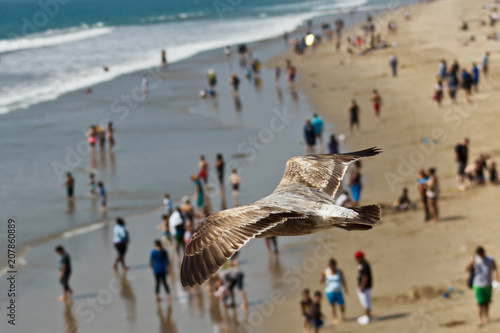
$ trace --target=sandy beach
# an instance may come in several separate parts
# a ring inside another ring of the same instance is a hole
[[[405,8],[397,8],[373,19],[378,29],[395,48],[377,50],[361,56],[336,51],[333,45],[322,44],[316,51],[296,60],[299,77],[298,85],[325,120],[336,124],[334,134],[347,134],[346,142],[341,142],[341,150],[346,151],[377,145],[385,151],[380,156],[364,161],[362,204],[377,202],[389,207],[398,197],[403,187],[409,187],[410,198],[419,205],[415,211],[395,213],[386,208],[380,226],[367,233],[331,231],[338,246],[334,256],[345,274],[351,292],[347,299],[347,321],[333,327],[327,301],[323,299],[323,311],[327,319],[324,331],[374,332],[476,332],[477,309],[472,291],[467,288],[465,267],[477,246],[482,244],[490,255],[498,257],[500,250],[496,237],[499,227],[496,221],[498,187],[476,187],[464,192],[458,191],[453,147],[465,137],[470,139],[469,157],[475,159],[481,152],[499,158],[496,110],[499,98],[498,90],[497,42],[485,40],[494,29],[480,23],[488,20],[488,11],[482,8],[488,1],[443,0],[408,7],[412,19],[404,20]],[[432,98],[440,58],[450,63],[455,59],[469,71],[473,61],[478,63],[484,51],[493,51],[490,60],[491,70],[487,79],[482,76],[478,94],[474,95],[471,105],[466,103],[464,91],[459,91],[456,106],[446,96],[440,108]],[[303,258],[296,263],[309,268],[298,285],[289,291],[295,295],[289,302],[276,308],[271,320],[266,321],[265,331],[276,331],[287,323],[296,328],[300,325],[299,311],[300,289],[305,288],[324,290],[319,283],[320,270],[326,268],[326,261],[316,257],[317,265],[310,264]],[[358,248],[365,251],[374,275],[373,302],[374,322],[366,327],[359,326],[354,319],[363,313],[354,291],[356,266],[353,255]],[[415,182],[418,168],[436,167],[441,187],[440,212],[441,220],[434,227],[425,222]],[[351,98],[356,98],[361,110],[361,135],[349,135],[348,106]],[[495,293],[491,311],[491,323],[477,331],[496,332],[500,327],[500,314]],[[381,121],[377,122],[370,102],[371,90],[377,88],[382,97]],[[399,58],[398,76],[392,78],[388,62],[391,52]],[[272,66],[294,56],[291,52],[274,59],[267,65]],[[397,21],[397,34],[387,34],[388,20]],[[447,300],[441,296],[450,286],[455,290]],[[459,29],[463,21],[468,22],[469,31]],[[344,33],[361,34],[359,27]],[[475,41],[464,45],[470,36],[475,36]],[[293,323],[289,313],[297,314]],[[311,252],[308,258],[316,258]]]

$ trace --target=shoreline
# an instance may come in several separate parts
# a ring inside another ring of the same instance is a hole
[[[98,219],[84,224],[75,226],[59,231],[55,233],[31,239],[22,243],[22,251],[25,252],[32,248],[50,240],[60,238],[67,232],[74,230],[84,230],[87,228],[91,228],[96,225],[108,223],[113,219],[107,220]],[[150,67],[143,70],[135,71],[129,73],[121,74],[108,81],[98,83],[92,87],[94,91],[108,90],[108,87],[132,78],[139,77],[146,71],[155,75],[165,73],[161,67]],[[46,101],[33,105],[26,109],[11,111],[26,113],[33,111],[32,108],[52,108],[53,105],[61,104],[60,99],[66,100],[71,99],[80,94],[80,89],[62,95],[53,100]],[[201,59],[213,59],[219,48],[206,50],[181,60],[175,62],[169,65],[170,69],[173,65],[174,68],[183,67],[190,63],[198,61]],[[249,43],[254,47],[259,48],[265,45],[276,44],[280,44],[282,37],[278,36],[256,41]],[[347,9],[333,12],[312,18],[319,21],[323,18],[344,14],[349,11]],[[295,28],[289,33],[291,37],[306,30],[304,20],[299,26]],[[123,215],[125,217],[134,216],[137,214],[146,214],[151,211],[151,207],[147,209]],[[377,6],[366,6],[373,10],[379,10],[387,5],[379,5]],[[196,107],[196,102],[191,106],[186,107],[191,108]],[[0,117],[8,116],[10,113],[0,115]],[[361,15],[366,11],[360,11]],[[2,267],[0,267],[0,272],[2,272]],[[330,124],[324,124],[330,126]]]

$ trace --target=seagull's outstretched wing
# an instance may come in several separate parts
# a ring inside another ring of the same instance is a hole
[[[192,237],[186,248],[181,269],[181,282],[183,286],[193,286],[197,284],[202,284],[218,271],[221,266],[237,251],[251,239],[271,228],[290,219],[297,219],[306,218],[302,214],[276,208],[264,207],[254,204],[250,204],[214,213],[205,219]]]
[[[360,151],[343,154],[332,154],[310,155],[293,157],[287,161],[284,174],[277,188],[293,184],[302,184],[322,191],[333,197],[338,188],[347,168],[348,164],[357,160],[363,157],[375,156],[381,152],[380,148],[373,147],[368,149]]]

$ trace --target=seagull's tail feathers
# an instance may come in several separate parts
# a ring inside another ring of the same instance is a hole
[[[342,225],[337,225],[337,227],[348,230],[368,230],[372,229],[376,225],[377,225],[381,218],[381,207],[378,205],[370,205],[366,206],[349,208],[358,214],[358,215],[355,219],[351,219]]]

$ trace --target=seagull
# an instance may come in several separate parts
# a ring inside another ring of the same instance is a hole
[[[372,205],[348,208],[335,205],[334,197],[349,164],[363,157],[375,156],[381,152],[380,148],[373,147],[365,150],[342,154],[326,154],[299,156],[293,157],[287,161],[283,177],[273,193],[253,203],[217,212],[207,217],[196,230],[186,248],[181,268],[181,282],[183,286],[201,285],[215,274],[219,268],[252,238],[264,238],[276,236],[293,236],[306,235],[335,227],[347,230],[368,230],[378,223],[381,217],[381,209],[379,205]]]

